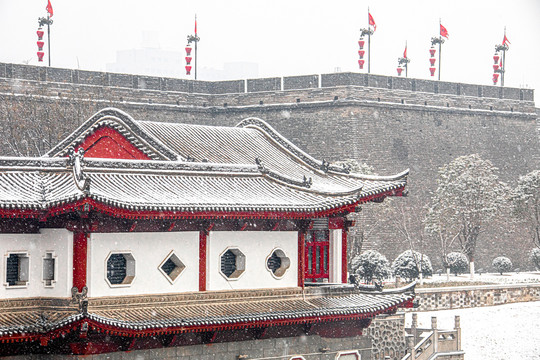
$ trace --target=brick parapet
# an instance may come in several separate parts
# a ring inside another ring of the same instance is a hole
[[[416,291],[418,300],[420,305],[417,311],[427,311],[444,310],[462,308],[479,307],[529,301],[540,301],[540,284],[522,284],[520,285],[493,285],[477,286],[455,287],[439,288],[417,289]]]
[[[221,81],[204,81],[78,70],[0,63],[0,78],[21,81],[46,82],[49,87],[68,92],[75,88],[86,91],[89,95],[98,96],[104,93],[92,87],[106,88],[107,95],[114,99],[127,96],[128,92],[118,89],[130,89],[131,98],[146,99],[153,102],[174,103],[180,102],[199,105],[221,105],[225,103],[229,105],[244,105],[265,103],[327,100],[336,96],[353,97],[389,102],[409,102],[415,104],[454,107],[475,107],[473,108],[534,112],[534,90],[444,82],[377,75],[352,73],[343,73],[295,76],[275,78]],[[215,97],[215,102],[212,95],[224,95]],[[197,94],[206,96],[193,96]]]

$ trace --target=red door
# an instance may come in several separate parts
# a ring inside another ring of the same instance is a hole
[[[324,279],[329,279],[329,230],[310,230],[306,232],[305,242],[306,240],[305,253],[305,282],[324,282]]]

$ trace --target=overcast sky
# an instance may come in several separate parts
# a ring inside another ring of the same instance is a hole
[[[51,0],[54,11],[52,31],[52,65],[56,67],[77,68],[88,70],[106,70],[106,63],[115,62],[116,50],[140,48],[142,44],[142,33],[150,31],[158,35],[161,49],[183,51],[187,34],[193,33],[193,17],[197,13],[199,37],[199,67],[222,68],[223,63],[241,61],[258,63],[260,77],[328,73],[339,67],[343,71],[357,71],[359,28],[367,26],[368,5],[377,25],[377,30],[372,38],[371,73],[396,76],[397,58],[402,55],[407,40],[410,60],[409,77],[429,79],[429,56],[430,38],[439,34],[439,17],[451,35],[442,48],[441,80],[491,85],[494,45],[502,41],[505,25],[511,45],[507,57],[506,86],[538,89],[540,82],[540,0],[446,0],[373,1],[263,0],[195,0],[189,1],[155,0]],[[0,0],[0,62],[38,64],[36,56],[36,40],[37,18],[46,15],[46,0]],[[204,80],[204,71],[200,70],[199,78]]]

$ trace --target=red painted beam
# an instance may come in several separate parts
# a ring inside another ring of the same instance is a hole
[[[348,264],[347,247],[348,235],[348,231],[347,227],[343,227],[342,230],[342,262],[342,280],[341,278],[342,283],[346,284],[348,281]]]
[[[87,233],[80,231],[75,231],[73,234],[73,286],[78,288],[79,293],[82,289],[86,285],[87,275],[87,257],[88,235]]]
[[[305,232],[304,230],[300,230],[299,232],[298,230],[298,286],[303,288],[305,283],[305,274],[306,270],[305,255]]]
[[[207,256],[207,233],[204,229],[199,232],[199,291],[206,291],[206,278]]]

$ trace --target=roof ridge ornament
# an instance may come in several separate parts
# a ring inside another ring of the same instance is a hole
[[[68,164],[72,166],[74,180],[78,188],[86,194],[88,194],[90,189],[90,179],[83,171],[84,154],[84,150],[81,146],[76,153],[73,148],[70,148],[68,152],[69,160]]]

